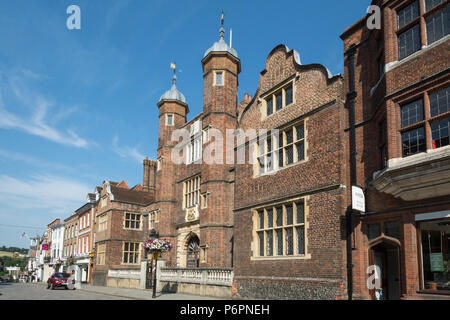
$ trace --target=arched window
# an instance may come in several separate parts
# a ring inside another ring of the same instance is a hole
[[[199,239],[197,236],[193,235],[189,240],[187,247],[187,261],[186,266],[189,268],[198,268],[199,266],[199,250],[200,252],[199,243]]]

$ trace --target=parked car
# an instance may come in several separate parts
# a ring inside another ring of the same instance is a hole
[[[7,277],[0,277],[0,283],[6,283],[10,282],[9,278]]]
[[[52,290],[58,287],[64,287],[65,289],[69,289],[69,281],[72,281],[72,286],[76,281],[72,279],[69,279],[71,275],[67,273],[61,272],[59,273],[55,273],[48,279],[47,284],[47,289],[52,289]],[[73,290],[74,289],[76,288],[73,286]]]

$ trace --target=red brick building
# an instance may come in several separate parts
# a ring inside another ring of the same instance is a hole
[[[347,29],[341,36],[344,42],[347,106],[355,105],[356,161],[356,185],[363,189],[366,197],[366,213],[361,215],[355,214],[353,228],[353,290],[355,299],[387,299],[436,297],[431,294],[450,292],[449,266],[450,256],[450,148],[449,144],[450,128],[450,56],[450,14],[449,1],[439,0],[375,0],[371,3],[381,8],[381,29],[368,29],[367,22],[375,16],[365,17]],[[369,275],[367,268],[372,265],[379,267],[381,283],[381,288],[369,289],[367,283]],[[349,175],[345,185],[351,185]],[[346,131],[348,142],[349,124]]]
[[[96,189],[95,232],[94,240],[95,246],[95,258],[92,273],[92,285],[98,285],[116,287],[139,288],[141,262],[144,258],[143,241],[148,238],[148,228],[143,214],[145,206],[154,201],[154,190],[143,191],[141,184],[130,189],[124,180],[120,183],[109,181],[105,181],[101,187]]]
[[[237,97],[238,77],[241,67],[237,52],[224,42],[224,30],[222,26],[219,40],[206,52],[201,62],[203,70],[203,112],[195,116],[191,121],[187,122],[187,116],[189,109],[184,96],[176,87],[176,76],[174,75],[172,88],[163,95],[157,105],[159,109],[159,131],[157,161],[148,165],[150,188],[155,188],[155,201],[148,207],[150,227],[157,230],[161,238],[168,238],[174,245],[174,249],[163,255],[167,266],[196,268],[200,267],[231,268],[232,264],[233,246],[234,165],[222,163],[208,164],[203,157],[208,151],[208,146],[212,139],[220,134],[224,137],[227,129],[236,129],[237,121]],[[188,134],[187,141],[181,145],[177,140],[172,140],[172,132],[185,129]],[[172,153],[176,145],[180,150],[180,154],[183,158],[183,164],[178,164],[173,161]],[[224,142],[215,152],[225,154],[225,140]],[[156,186],[152,175],[156,172]]]
[[[341,228],[346,205],[345,168],[346,145],[344,139],[344,117],[343,76],[332,76],[324,66],[317,64],[301,65],[299,53],[280,44],[272,50],[267,58],[265,68],[260,75],[259,85],[254,97],[243,109],[239,117],[239,128],[246,131],[253,129],[268,129],[267,136],[256,139],[247,139],[246,143],[237,146],[237,152],[245,150],[247,160],[253,153],[257,159],[256,163],[237,164],[235,169],[234,222],[234,270],[233,293],[236,297],[264,299],[334,299],[342,295],[345,287],[345,267],[342,263],[345,253],[345,239],[342,235]]]

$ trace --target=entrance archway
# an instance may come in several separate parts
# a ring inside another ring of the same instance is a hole
[[[189,268],[198,268],[199,266],[199,256],[200,250],[199,243],[199,239],[194,233],[189,239],[187,246],[186,266]]]
[[[373,300],[396,300],[400,299],[401,293],[401,282],[400,253],[400,245],[395,241],[391,241],[385,238],[381,238],[374,241],[369,249],[369,264],[379,267],[381,284],[380,288],[370,290],[371,295]]]

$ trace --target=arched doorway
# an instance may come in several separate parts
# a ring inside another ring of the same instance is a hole
[[[369,249],[369,264],[379,268],[381,284],[380,288],[370,290],[371,292],[372,299],[377,300],[398,300],[401,296],[401,282],[400,253],[400,245],[395,241],[391,241],[385,238],[381,238],[374,241]]]
[[[199,256],[200,250],[199,243],[199,239],[196,235],[192,235],[189,239],[187,246],[187,255],[186,266],[189,268],[198,268],[199,266]]]

